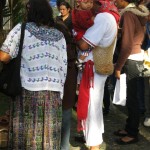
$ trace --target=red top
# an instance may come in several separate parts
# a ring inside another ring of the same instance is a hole
[[[87,29],[93,25],[94,23],[92,19],[93,15],[91,11],[87,10],[80,10],[74,9],[72,12],[72,18],[73,28],[75,32],[75,40],[78,41],[81,39]]]

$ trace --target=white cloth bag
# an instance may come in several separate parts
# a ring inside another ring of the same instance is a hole
[[[126,74],[125,73],[120,75],[120,80],[117,79],[115,89],[113,98],[113,102],[111,103],[118,105],[125,106],[126,104]]]

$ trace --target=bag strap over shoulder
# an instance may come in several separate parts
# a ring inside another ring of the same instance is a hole
[[[20,40],[19,51],[17,56],[19,59],[20,61],[21,59],[21,55],[23,46],[24,36],[26,23],[22,23],[21,28],[21,35]]]

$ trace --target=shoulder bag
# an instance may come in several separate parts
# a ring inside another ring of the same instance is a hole
[[[104,75],[110,75],[112,74],[114,70],[113,59],[113,52],[114,46],[116,42],[116,37],[110,45],[111,46],[106,47],[102,47],[98,46],[96,47],[92,50],[93,54],[93,58],[95,70],[98,73]]]

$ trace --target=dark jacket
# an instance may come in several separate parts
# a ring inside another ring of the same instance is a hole
[[[64,89],[64,95],[62,103],[63,109],[65,109],[65,110],[73,107],[75,103],[76,97],[76,93],[77,77],[77,69],[75,63],[75,62],[77,58],[76,46],[74,42],[73,43],[72,32],[72,26],[71,15],[63,22],[61,16],[59,16],[56,18],[56,22],[58,23],[64,23],[62,24],[66,26],[64,26],[63,29],[66,28],[64,34],[66,39],[67,45],[67,52],[68,62],[67,75],[65,84]],[[68,31],[68,34],[65,32]],[[63,30],[62,32],[64,32]]]
[[[72,18],[71,13],[63,22],[62,17],[63,16],[57,16],[56,18],[56,22],[60,22],[60,21],[64,23],[72,35],[73,24],[72,26]]]

